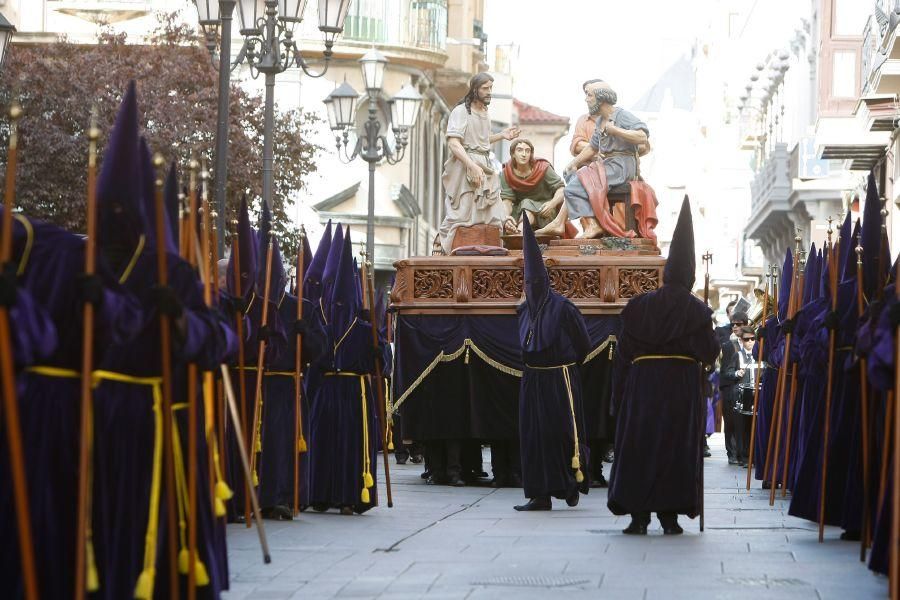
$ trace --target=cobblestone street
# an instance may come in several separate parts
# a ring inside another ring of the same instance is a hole
[[[263,566],[255,531],[238,524],[228,528],[232,584],[228,599],[323,598],[544,598],[563,593],[569,598],[657,599],[740,598],[884,598],[887,593],[886,579],[873,574],[858,560],[858,544],[838,541],[839,529],[827,528],[825,544],[818,544],[814,524],[787,516],[788,501],[778,496],[773,508],[757,482],[749,495],[744,488],[745,470],[727,466],[719,434],[711,439],[714,457],[706,461],[706,533],[698,533],[698,521],[682,519],[685,535],[664,538],[655,519],[647,537],[634,538],[620,534],[629,518],[612,516],[606,508],[606,491],[595,489],[573,509],[556,500],[552,512],[516,513],[511,506],[522,501],[521,490],[483,487],[447,488],[422,484],[420,465],[392,466],[394,508],[379,507],[359,517],[306,512],[293,522],[266,521],[273,562]],[[379,498],[384,502],[383,480]]]

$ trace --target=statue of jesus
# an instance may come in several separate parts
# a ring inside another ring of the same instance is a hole
[[[486,73],[477,73],[470,81],[468,93],[450,113],[446,133],[450,155],[444,166],[442,178],[445,214],[439,229],[439,239],[445,255],[450,253],[454,236],[459,227],[481,224],[495,225],[500,228],[508,216],[506,208],[501,201],[499,175],[490,160],[490,146],[501,139],[512,140],[519,136],[519,127],[509,127],[498,133],[491,134],[491,122],[487,110],[492,98],[493,77]]]

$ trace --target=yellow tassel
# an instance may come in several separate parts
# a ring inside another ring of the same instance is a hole
[[[388,449],[389,451],[393,451],[394,449],[394,445],[391,439],[388,443]]]
[[[369,491],[367,488],[363,488],[361,494],[361,501],[366,504],[370,503],[370,496]]]
[[[580,469],[580,461],[579,456],[575,455],[577,456],[573,456],[571,466],[572,469]]]
[[[255,450],[257,453],[262,452],[262,449],[261,440],[259,436],[257,436],[255,442]]]
[[[185,575],[188,573],[189,559],[189,553],[187,548],[183,548],[179,551],[178,558],[178,570],[180,574]]]
[[[209,576],[204,563],[198,559],[195,565],[195,575],[196,585],[199,587],[203,587],[209,585],[210,581]]]
[[[252,474],[253,486],[255,487],[259,486],[259,481],[257,473],[254,471]]]
[[[306,442],[305,438],[301,437],[298,441],[298,452],[303,453],[307,452],[308,450],[307,442]]]
[[[135,590],[134,597],[139,600],[150,600],[153,596],[155,572],[155,568],[145,568],[140,575]]]
[[[224,503],[220,498],[216,497],[214,501],[215,507],[215,517],[226,517],[227,513],[226,507]]]
[[[580,483],[584,481],[584,476],[581,470],[580,469],[576,471],[576,475],[575,476],[576,482]]]
[[[371,473],[367,472],[364,474],[365,488],[369,488],[373,487],[374,483],[373,477],[372,477]]]
[[[98,591],[100,586],[98,574],[92,542],[88,541],[86,551],[87,569],[86,590],[89,592],[94,592]]]
[[[227,484],[223,480],[218,480],[215,486],[215,497],[222,501],[231,499],[233,496],[233,492]]]
[[[466,346],[466,350],[464,358],[464,364],[469,364],[469,348],[470,347]]]

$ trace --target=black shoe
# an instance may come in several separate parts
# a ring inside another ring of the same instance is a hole
[[[415,454],[411,456],[410,461],[414,464],[421,464],[424,460],[423,456],[420,454]]]
[[[395,454],[396,464],[399,465],[405,465],[407,462],[407,457],[402,457]]]
[[[343,515],[352,515],[354,512],[352,507],[350,506],[342,506],[340,509],[340,514]]]
[[[767,480],[764,480],[761,485],[761,489],[766,490],[770,490],[772,486],[771,487],[771,482]]]
[[[430,470],[426,469],[420,474],[420,478],[428,480],[431,476],[431,474]]]
[[[683,528],[677,523],[677,519],[675,521],[667,526],[663,526],[663,531],[665,535],[679,535],[683,534]]]
[[[711,457],[712,455],[708,445],[704,447],[703,456],[706,458]]]
[[[632,520],[628,527],[623,530],[623,534],[630,535],[647,535],[647,523],[642,521],[636,520],[632,515]]]
[[[608,488],[608,482],[604,475],[600,474],[599,478],[592,480],[590,484],[590,488]]]
[[[683,530],[677,520],[677,513],[671,513],[665,512],[663,513],[657,513],[657,516],[663,529],[664,535],[679,535],[683,533]]]
[[[853,541],[857,542],[861,540],[861,533],[859,532],[844,531],[840,536],[840,540],[845,541]]]
[[[515,511],[549,511],[552,507],[550,499],[546,497],[539,498],[530,499],[526,504],[514,506]]]
[[[447,485],[453,487],[465,487],[466,483],[457,475],[450,476],[447,482]]]
[[[580,493],[577,487],[572,489],[573,490],[566,499],[566,504],[570,507],[574,507],[578,505],[579,501]]]

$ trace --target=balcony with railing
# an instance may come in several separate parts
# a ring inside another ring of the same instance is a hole
[[[345,19],[344,32],[338,39],[335,52],[338,56],[360,54],[373,45],[377,46],[388,58],[425,66],[440,66],[447,60],[448,0],[354,0]],[[302,40],[319,40],[321,36],[317,29],[316,7],[310,2],[306,17],[299,28],[298,37]]]

